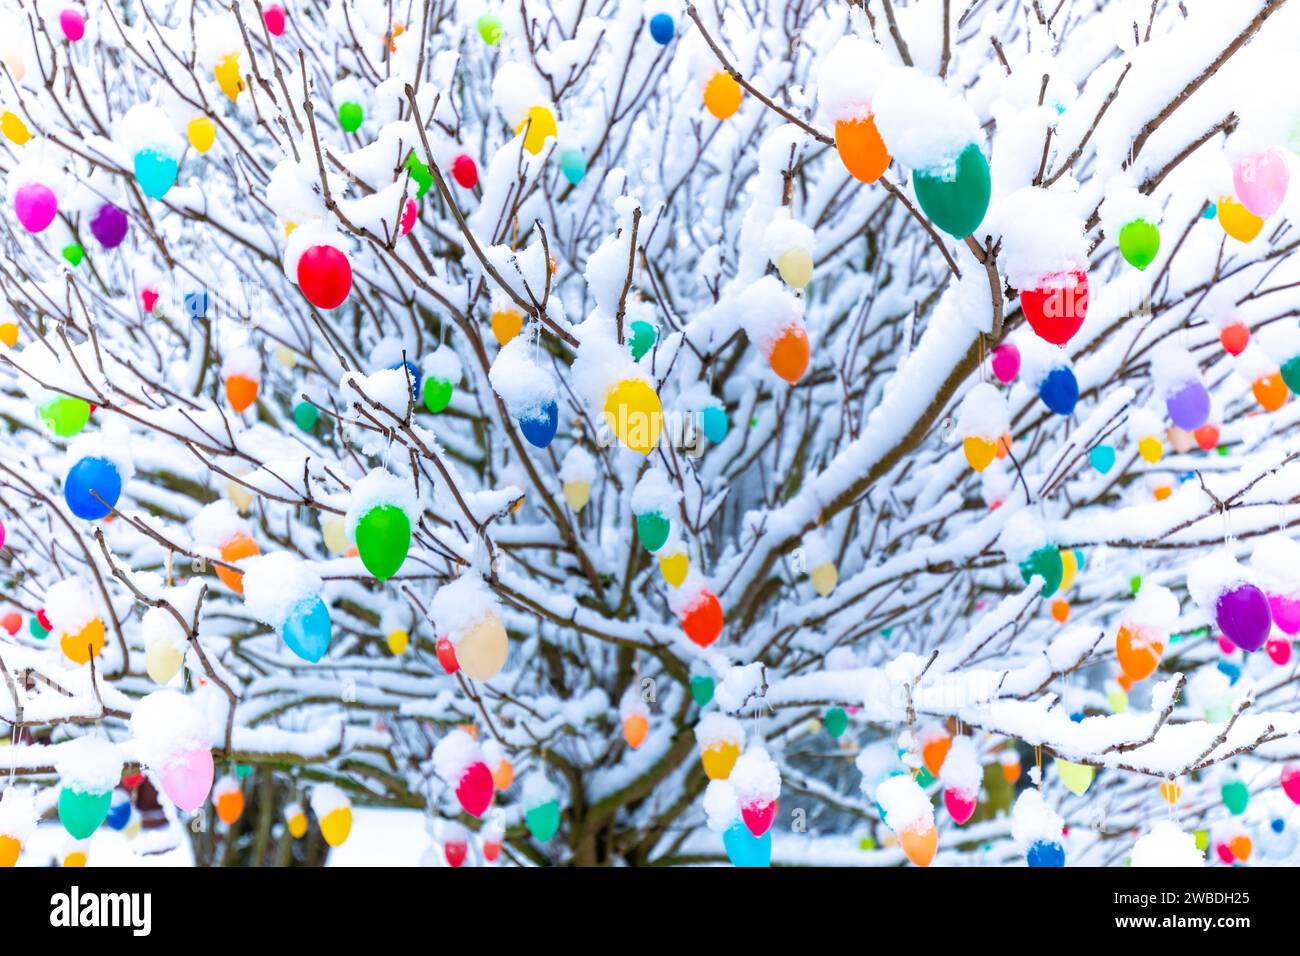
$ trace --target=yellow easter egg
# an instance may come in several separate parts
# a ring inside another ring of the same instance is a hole
[[[555,137],[557,133],[557,125],[554,115],[547,107],[538,105],[530,108],[526,119],[521,122],[515,129],[516,136],[526,130],[523,146],[525,150],[534,155],[540,153],[548,137]]]
[[[31,133],[22,119],[12,111],[5,111],[0,117],[0,131],[12,143],[21,146],[31,139]]]
[[[1241,203],[1233,197],[1224,196],[1219,198],[1216,206],[1218,219],[1226,234],[1241,242],[1250,242],[1261,232],[1265,220],[1251,212]]]
[[[0,868],[7,868],[15,866],[21,851],[21,841],[9,835],[0,835]]]
[[[963,451],[968,462],[975,471],[980,472],[984,471],[996,456],[997,447],[995,442],[987,440],[978,436],[968,436],[963,439]]]
[[[701,751],[701,758],[704,770],[708,779],[719,780],[728,778],[740,753],[740,748],[738,744],[732,741],[722,741]]]
[[[1146,436],[1139,441],[1138,449],[1141,457],[1150,464],[1154,464],[1160,461],[1163,455],[1163,445],[1159,438],[1155,436]]]
[[[575,512],[581,512],[588,502],[590,497],[590,482],[576,480],[563,483],[563,494],[567,504]]]
[[[199,116],[190,121],[187,126],[187,137],[191,145],[200,153],[206,153],[214,143],[216,130],[212,121],[207,116]]]
[[[221,58],[214,70],[215,77],[220,87],[230,100],[236,100],[240,92],[244,89],[244,85],[239,66],[238,53],[231,53]]]
[[[672,587],[676,588],[684,581],[689,569],[689,558],[684,552],[678,552],[673,554],[660,556],[659,563],[661,573],[667,583]]]
[[[406,651],[409,645],[409,633],[404,629],[398,628],[389,632],[387,636],[387,647],[394,656],[400,656]]]
[[[1062,548],[1060,552],[1063,570],[1061,582],[1057,589],[1059,594],[1067,591],[1073,583],[1077,575],[1078,565],[1076,553],[1073,548]]]
[[[813,258],[809,250],[800,248],[793,248],[787,250],[780,255],[777,261],[778,272],[783,280],[792,287],[798,289],[804,289],[811,280],[814,268]]]
[[[622,443],[631,450],[647,455],[657,446],[662,426],[663,413],[658,395],[645,379],[625,379],[612,388],[607,395],[604,410],[610,428]]]
[[[324,543],[328,551],[333,554],[345,554],[350,548],[346,530],[346,525],[343,516],[332,515],[322,521],[322,528]]]
[[[352,824],[352,814],[350,806],[342,806],[331,810],[321,821],[321,832],[328,845],[335,848],[345,842],[349,835]]]
[[[227,493],[232,502],[236,505],[238,511],[242,514],[249,512],[254,496],[253,492],[243,484],[232,479],[227,482]]]
[[[0,342],[11,348],[17,345],[19,330],[17,324],[12,322],[0,323]]]
[[[1095,776],[1095,768],[1067,761],[1057,757],[1054,762],[1057,772],[1062,782],[1070,792],[1078,796],[1083,795],[1089,788]]]
[[[823,597],[830,595],[834,590],[838,581],[838,574],[836,566],[832,563],[827,562],[812,569],[810,576],[816,592]]]
[[[87,858],[85,852],[78,850],[72,850],[64,856],[62,863],[64,867],[78,868],[86,866]]]
[[[306,834],[308,827],[308,820],[305,814],[301,813],[295,813],[288,818],[287,823],[288,830],[294,839],[300,839]]]
[[[513,309],[505,309],[492,312],[490,323],[492,331],[499,344],[503,346],[515,338],[522,329],[523,319],[521,313]]]
[[[276,358],[284,368],[291,370],[295,368],[297,363],[297,357],[295,352],[286,346],[282,345],[277,345],[274,352]]]
[[[171,681],[179,670],[183,662],[184,652],[167,640],[157,640],[148,645],[146,652],[146,670],[150,677],[158,684],[165,685]]]

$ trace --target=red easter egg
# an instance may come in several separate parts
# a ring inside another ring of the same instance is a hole
[[[460,154],[454,158],[451,167],[452,175],[457,184],[466,189],[471,189],[478,183],[478,176],[477,167],[472,157],[466,154]]]
[[[1081,327],[1087,312],[1089,286],[1086,274],[1079,269],[1069,273],[1046,277],[1039,288],[1020,290],[1020,304],[1027,321],[1039,337],[1052,344],[1065,345]]]
[[[350,263],[345,253],[333,246],[327,245],[318,245],[308,248],[300,257],[297,268],[297,276],[300,289],[311,304],[322,310],[333,310],[346,301],[352,286],[352,271]]]

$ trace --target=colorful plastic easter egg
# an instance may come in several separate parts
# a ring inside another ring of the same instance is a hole
[[[1210,413],[1210,396],[1204,385],[1198,381],[1192,381],[1184,384],[1172,393],[1166,396],[1166,407],[1171,420],[1177,427],[1193,432],[1208,420]]]
[[[658,337],[657,330],[654,325],[648,322],[639,320],[631,323],[629,327],[630,334],[628,342],[633,359],[639,362],[654,346]]]
[[[663,422],[663,411],[658,395],[648,381],[638,378],[630,378],[620,382],[607,393],[604,409],[606,420],[611,430],[624,446],[640,454],[647,455],[658,445]]]
[[[548,138],[554,138],[557,134],[557,126],[554,114],[546,106],[536,105],[530,108],[526,118],[515,128],[515,135],[524,134],[523,149],[531,154],[536,155],[540,153]]]
[[[1245,783],[1237,778],[1232,778],[1222,784],[1220,792],[1223,802],[1231,814],[1240,815],[1244,812],[1249,802],[1250,795],[1249,790]]]
[[[725,408],[716,405],[707,407],[701,411],[701,429],[706,438],[714,444],[720,444],[727,436],[729,429],[729,422]]]
[[[1118,241],[1121,253],[1129,264],[1140,270],[1145,270],[1155,258],[1159,250],[1160,236],[1158,227],[1144,219],[1138,218],[1126,224],[1121,228]]]
[[[1216,621],[1222,633],[1238,647],[1247,652],[1253,652],[1263,646],[1268,637],[1272,622],[1268,600],[1259,588],[1249,583],[1241,583],[1220,595],[1216,603]]]
[[[504,346],[514,339],[522,329],[523,319],[522,314],[512,308],[495,311],[491,314],[490,322],[492,331],[499,344]]]
[[[962,239],[974,232],[983,220],[988,209],[991,195],[991,179],[987,161],[979,147],[973,143],[967,146],[952,164],[935,171],[913,171],[913,185],[919,205],[935,226],[958,239]]]
[[[638,540],[645,549],[652,553],[659,550],[667,540],[671,527],[670,520],[660,512],[652,511],[637,515],[635,521]]]
[[[713,643],[721,633],[724,625],[724,616],[719,600],[710,590],[703,589],[697,599],[681,611],[680,620],[684,631],[689,639],[699,646],[706,647]]]
[[[675,23],[671,15],[661,11],[650,18],[649,25],[649,31],[652,38],[660,45],[666,45],[673,39],[675,32]]]
[[[1276,411],[1284,405],[1289,395],[1289,390],[1280,372],[1261,376],[1252,382],[1252,391],[1256,399],[1264,410],[1271,413]]]
[[[99,520],[109,514],[118,501],[122,488],[121,476],[116,465],[107,458],[93,456],[80,459],[69,471],[64,484],[64,497],[69,508],[76,516],[85,520]]]
[[[204,154],[211,148],[215,141],[216,129],[214,123],[207,116],[199,116],[190,121],[187,126],[187,138],[189,142],[200,154]]]
[[[1072,370],[1066,366],[1060,366],[1050,371],[1039,385],[1039,397],[1048,408],[1055,413],[1064,416],[1071,415],[1077,403],[1079,393],[1077,380]]]
[[[1038,336],[1051,344],[1064,345],[1076,334],[1086,317],[1089,295],[1089,285],[1086,273],[1080,270],[1046,277],[1041,285],[1035,288],[1020,290],[1019,301],[1027,321]]]
[[[423,401],[428,411],[435,414],[439,413],[447,408],[454,390],[454,384],[449,381],[431,376],[425,380],[423,387]]]
[[[463,153],[456,156],[453,160],[451,166],[452,175],[457,184],[466,189],[473,189],[478,181],[478,173],[476,164],[472,157]]]
[[[1285,634],[1293,636],[1300,632],[1300,595],[1283,595],[1269,593],[1268,598],[1271,615],[1274,625]]]
[[[1109,445],[1099,445],[1093,447],[1089,453],[1090,462],[1097,471],[1103,474],[1107,473],[1114,465],[1116,458],[1116,453],[1114,447]]]
[[[703,102],[709,113],[719,120],[725,120],[736,113],[740,106],[742,98],[742,90],[738,82],[729,74],[721,71],[714,74],[706,85],[703,94]]]
[[[699,707],[707,706],[712,701],[715,690],[715,679],[707,674],[693,674],[690,678],[689,686],[692,697]],[[1297,783],[1300,789],[1300,779]]]
[[[31,134],[23,120],[12,111],[5,111],[0,116],[0,131],[8,140],[16,145],[21,146],[31,139]]]
[[[107,818],[112,796],[110,791],[96,792],[84,792],[72,789],[65,785],[61,788],[58,801],[58,816],[65,829],[75,839],[85,839],[92,835]]]
[[[346,132],[352,133],[359,129],[362,124],[364,117],[363,107],[355,101],[343,101],[338,108],[338,121],[341,128]]]
[[[455,647],[456,661],[465,674],[475,680],[489,681],[498,675],[507,661],[509,648],[507,632],[496,614],[489,612],[487,616],[461,636]]]
[[[1258,236],[1264,225],[1264,219],[1253,213],[1234,197],[1222,196],[1217,203],[1217,217],[1225,233],[1232,238],[1247,244]]]
[[[1058,757],[1054,762],[1058,774],[1062,782],[1070,792],[1077,796],[1082,796],[1089,788],[1095,776],[1095,767],[1079,764],[1064,760]]]
[[[1117,654],[1120,665],[1125,674],[1134,682],[1145,680],[1155,671],[1161,660],[1165,644],[1155,635],[1150,634],[1139,628],[1126,624],[1120,626],[1117,636]]]
[[[456,657],[455,647],[448,638],[442,637],[437,641],[435,651],[440,664],[447,674],[455,674],[459,669],[459,664]]]
[[[186,812],[198,809],[206,801],[214,780],[214,766],[211,751],[205,747],[199,747],[175,755],[169,759],[161,769],[161,781],[164,792],[177,808]]]
[[[40,233],[52,223],[58,211],[58,203],[54,193],[50,188],[40,183],[27,183],[18,188],[14,195],[14,210],[19,221],[26,230],[32,233]]]
[[[724,848],[731,863],[737,867],[769,867],[771,862],[772,836],[770,829],[759,837],[755,837],[741,821],[737,821],[723,833]]]
[[[672,554],[663,555],[659,556],[659,564],[662,575],[669,586],[675,588],[680,586],[684,580],[689,570],[689,558],[683,551]]]
[[[263,7],[263,19],[268,32],[275,37],[281,36],[284,32],[286,24],[286,14],[284,8],[278,4],[273,3]]]
[[[320,413],[318,408],[310,402],[304,401],[296,404],[293,411],[294,422],[303,432],[311,432],[319,420]]]
[[[1005,342],[995,348],[992,353],[991,360],[992,371],[999,381],[1007,385],[1014,380],[1019,372],[1021,364],[1020,352],[1015,344],[1010,342]]]
[[[814,267],[814,261],[811,252],[807,249],[800,247],[796,247],[785,250],[778,258],[777,263],[778,272],[784,282],[793,288],[802,290],[808,286],[813,275]]]
[[[1042,597],[1050,597],[1058,590],[1064,574],[1064,566],[1059,549],[1049,544],[1033,551],[1028,558],[1021,562],[1018,567],[1023,580],[1027,585],[1035,573],[1044,579],[1044,584],[1040,592]]]
[[[773,372],[788,383],[794,385],[802,378],[808,366],[810,357],[810,344],[807,333],[801,324],[794,324],[783,330],[772,345],[769,355],[769,364]]]
[[[521,414],[518,420],[521,432],[529,443],[538,448],[547,448],[554,438],[558,428],[558,407],[556,401],[549,401],[538,407]]]
[[[489,11],[481,15],[476,22],[476,28],[482,40],[490,46],[496,46],[500,41],[503,34],[503,25],[499,17]]]
[[[353,820],[351,807],[344,805],[330,810],[320,822],[322,836],[327,844],[332,847],[340,846],[346,841],[350,833]]]
[[[576,185],[582,181],[587,171],[587,163],[582,150],[570,146],[560,153],[559,160],[561,172],[571,184]]]
[[[359,555],[366,568],[377,579],[381,581],[391,578],[405,562],[411,544],[411,527],[409,519],[403,509],[394,505],[383,505],[371,509],[362,516],[356,526],[355,537]]]
[[[347,254],[332,245],[317,245],[309,248],[302,253],[297,266],[297,277],[299,286],[307,300],[317,308],[324,310],[334,310],[347,299],[352,286],[352,270]]]
[[[227,399],[232,408],[237,412],[241,413],[251,406],[256,399],[261,385],[258,380],[247,375],[239,374],[231,374],[226,377],[224,385]]]
[[[536,840],[544,843],[550,840],[558,830],[561,817],[559,803],[553,799],[534,807],[527,809],[525,813],[525,823],[529,831]]]
[[[928,867],[936,854],[938,838],[937,829],[934,825],[908,828],[898,834],[899,844],[908,858],[916,867]]]
[[[1291,658],[1292,647],[1290,639],[1284,638],[1270,638],[1265,645],[1266,652],[1270,660],[1278,666],[1285,666]]]
[[[1234,184],[1238,199],[1247,210],[1257,216],[1267,218],[1277,211],[1285,198],[1289,183],[1289,170],[1287,160],[1282,150],[1275,146],[1260,153],[1243,158],[1234,169]]]
[[[328,648],[332,634],[332,623],[328,609],[320,596],[316,595],[301,601],[292,608],[281,629],[286,646],[304,660],[314,663],[321,659]]]
[[[220,550],[221,561],[227,564],[233,564],[250,557],[260,554],[260,549],[253,537],[242,531],[237,531],[222,544]],[[236,594],[243,594],[242,573],[217,564],[216,571],[219,579]]]
[[[889,166],[890,156],[885,144],[876,127],[873,116],[869,115],[861,119],[838,120],[835,125],[835,140],[838,153],[845,167],[854,178],[869,184],[875,183]]]
[[[1281,785],[1288,798],[1295,804],[1300,804],[1300,764],[1289,763],[1284,766],[1281,775]]]
[[[946,786],[944,793],[945,805],[954,822],[959,825],[966,823],[972,816],[977,806],[977,793]]]
[[[222,57],[214,68],[214,74],[219,86],[231,101],[235,101],[245,87],[239,64],[238,53],[233,53]]]
[[[121,244],[128,230],[128,218],[125,212],[111,202],[102,203],[90,221],[91,232],[103,248],[112,249]]]
[[[1027,852],[1026,858],[1028,866],[1037,868],[1046,867],[1063,867],[1065,863],[1064,848],[1057,842],[1040,840],[1033,843]]]
[[[176,182],[179,167],[176,159],[151,149],[144,149],[135,154],[133,162],[134,173],[142,191],[151,198],[161,199]]]
[[[61,437],[71,437],[83,430],[90,417],[90,404],[84,400],[73,396],[64,395],[53,398],[43,403],[38,410],[43,423],[54,434]]]

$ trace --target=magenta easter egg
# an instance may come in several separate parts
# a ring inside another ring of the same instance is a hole
[[[1273,622],[1280,630],[1289,635],[1294,635],[1300,632],[1300,597],[1269,594],[1268,599]]]
[[[1221,594],[1216,604],[1216,620],[1224,635],[1243,651],[1252,652],[1263,646],[1267,639],[1272,623],[1268,600],[1259,588],[1249,583],[1243,583]]]
[[[945,806],[955,823],[962,825],[970,819],[976,809],[977,801],[977,794],[947,786],[944,791]]]
[[[199,808],[206,800],[212,787],[214,776],[214,765],[211,751],[206,748],[196,748],[173,757],[162,770],[161,781],[165,793],[180,810],[189,811]]]
[[[84,16],[77,10],[69,8],[61,11],[59,18],[60,26],[65,36],[69,42],[77,42],[83,38],[85,31],[85,23]]]
[[[1300,764],[1289,764],[1284,766],[1281,776],[1281,784],[1284,791],[1293,803],[1300,804]]]
[[[491,772],[481,760],[469,765],[463,772],[455,792],[462,807],[467,813],[480,818],[490,805],[494,790],[494,785]]]
[[[992,370],[999,381],[1005,384],[1012,382],[1019,373],[1021,362],[1021,358],[1018,348],[1013,344],[1008,342],[998,346],[993,350],[991,360]]]
[[[753,836],[760,837],[770,829],[774,820],[776,808],[776,801],[757,801],[741,807],[742,820]]]
[[[28,183],[17,190],[14,199],[14,207],[16,215],[24,228],[33,233],[39,233],[49,226],[57,214],[58,206],[57,200],[52,190],[40,183]]]

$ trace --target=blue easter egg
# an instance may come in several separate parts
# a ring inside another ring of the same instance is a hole
[[[1077,380],[1070,368],[1063,366],[1051,370],[1039,386],[1039,396],[1051,411],[1059,415],[1068,416],[1073,412],[1079,396]]]
[[[675,32],[675,23],[671,15],[667,13],[660,13],[652,17],[649,23],[649,30],[653,39],[661,45],[666,45],[673,39]]]
[[[1029,867],[1061,867],[1065,866],[1064,848],[1058,843],[1039,840],[1034,843],[1027,852],[1027,862]]]
[[[110,806],[105,822],[113,831],[120,831],[126,826],[130,819],[131,813],[130,799],[119,791],[114,793],[114,801]]]
[[[328,609],[320,596],[314,596],[298,603],[291,610],[282,627],[282,635],[287,646],[300,657],[310,662],[318,662],[324,655],[331,641],[332,624]]]
[[[520,428],[527,442],[539,448],[546,448],[552,441],[557,431],[558,423],[558,406],[553,400],[538,408],[525,413],[519,417]]]
[[[98,520],[108,515],[119,499],[122,488],[121,476],[115,464],[106,458],[96,456],[82,458],[69,471],[64,483],[64,494],[66,503],[74,515],[85,520]]]
[[[576,185],[585,177],[587,166],[586,160],[582,150],[575,148],[568,148],[563,151],[559,158],[561,171],[569,182]]]
[[[1222,659],[1217,662],[1217,669],[1228,677],[1231,685],[1236,683],[1241,675],[1241,668],[1226,660]]]
[[[714,444],[719,444],[726,438],[729,428],[729,423],[725,409],[719,406],[709,406],[702,411],[701,427],[707,439]]]
[[[388,367],[391,371],[401,369],[404,364],[412,384],[412,393],[418,403],[420,399],[422,382],[420,371],[416,365],[408,359],[404,362],[399,362]]]
[[[742,821],[737,821],[723,833],[723,843],[729,859],[735,867],[769,867],[771,862],[772,840],[772,829],[765,832],[762,837],[754,837]]]
[[[1217,206],[1213,203],[1207,203],[1200,216],[1204,219],[1211,220],[1217,217]]]
[[[178,160],[151,149],[143,149],[134,156],[134,172],[142,190],[148,196],[155,199],[161,199],[176,182],[178,171]]]
[[[192,320],[196,321],[206,319],[209,306],[209,296],[207,290],[199,290],[186,293],[184,297],[184,308]]]
[[[1272,830],[1276,833],[1280,833],[1284,831],[1285,827],[1285,821],[1281,818],[1276,818],[1272,820],[1270,825]]]

